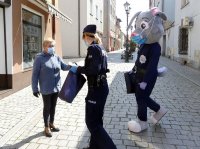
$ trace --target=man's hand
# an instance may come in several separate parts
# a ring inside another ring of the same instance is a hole
[[[33,95],[38,98],[39,98],[40,93],[38,92],[34,92]]]

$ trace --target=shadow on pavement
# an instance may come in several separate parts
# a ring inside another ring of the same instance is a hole
[[[127,94],[126,91],[125,83],[124,78],[124,72],[118,72],[114,77],[114,78],[109,86],[110,91],[107,100],[104,112],[104,127],[110,136],[113,140],[118,149],[137,148],[173,148],[175,147],[174,143],[173,145],[170,143],[174,140],[166,138],[172,135],[171,134],[167,134],[168,136],[165,134],[167,130],[166,129],[168,128],[165,123],[167,119],[167,116],[163,118],[159,125],[153,125],[149,123],[149,126],[147,130],[140,133],[133,133],[128,130],[127,123],[128,121],[133,120],[137,118],[136,114],[137,112],[137,106],[135,98],[136,97],[132,94]],[[80,138],[80,142],[84,143],[84,145],[87,145],[89,141],[89,136],[90,136],[88,132],[81,134],[85,137]],[[81,148],[86,147],[79,144],[76,148]],[[174,132],[177,130],[171,129],[170,130]],[[150,113],[153,111],[149,110],[147,111]],[[163,144],[163,141],[167,141],[165,142]]]
[[[17,149],[23,146],[27,143],[29,143],[34,139],[38,138],[45,135],[44,134],[43,132],[40,132],[27,138],[15,144],[11,145],[4,146],[1,148],[0,149]]]
[[[110,136],[113,140],[118,149],[126,149],[126,147],[135,147],[135,143],[133,140],[129,139],[130,132],[128,131],[127,124],[128,121],[136,117],[135,112],[136,114],[136,105],[134,97],[132,94],[126,94],[124,77],[124,72],[118,72],[109,86],[110,91],[107,100],[104,111],[104,127]],[[88,132],[86,132],[81,135],[85,137],[80,138],[80,142],[82,142],[81,144],[87,145],[89,143],[89,139],[90,133],[88,136]],[[77,144],[77,148],[81,148],[86,147],[79,144],[78,146]],[[129,141],[129,146],[125,143]],[[85,141],[87,136],[87,142]]]

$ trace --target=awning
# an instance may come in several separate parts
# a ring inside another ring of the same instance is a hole
[[[72,19],[71,19],[60,11],[53,5],[49,3],[45,0],[27,0],[36,5],[47,12],[48,12],[52,15],[54,14],[56,17],[61,19],[70,23],[72,23]]]
[[[9,7],[11,4],[11,0],[0,0],[0,6]]]
[[[56,17],[61,19],[70,23],[72,23],[72,19],[71,19],[64,14],[56,8],[56,7],[49,3],[47,3],[48,8],[48,12],[52,15],[54,14]]]

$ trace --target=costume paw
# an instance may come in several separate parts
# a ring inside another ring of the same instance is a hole
[[[129,131],[133,132],[138,133],[146,129],[147,129],[148,125],[146,121],[139,121],[141,120],[135,121],[133,120],[128,122],[128,127]]]
[[[151,116],[150,120],[153,124],[157,124],[161,119],[167,112],[168,110],[162,107],[161,107],[159,111],[155,113]]]
[[[164,67],[158,68],[158,76],[161,77],[165,76],[167,72],[167,68],[163,66]]]

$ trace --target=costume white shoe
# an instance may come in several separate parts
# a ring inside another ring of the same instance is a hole
[[[148,128],[148,124],[147,121],[139,121],[141,120],[135,121],[133,120],[128,122],[128,127],[129,131],[133,132],[138,133]]]
[[[168,69],[164,66],[160,68],[158,68],[157,72],[158,70],[158,76],[161,77],[165,76],[167,72]]]
[[[162,107],[161,107],[158,112],[154,113],[151,117],[150,120],[153,124],[157,124],[161,119],[167,112],[168,110]]]

